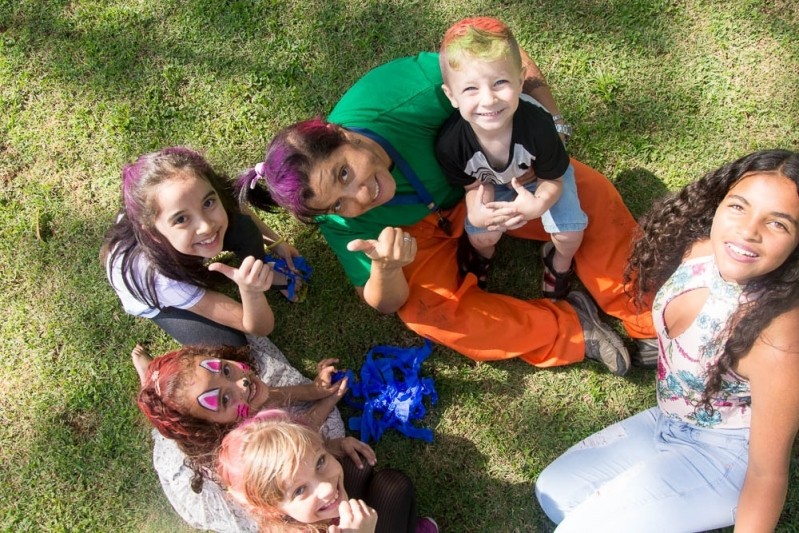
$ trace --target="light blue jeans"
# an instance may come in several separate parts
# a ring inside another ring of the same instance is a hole
[[[563,188],[559,200],[541,215],[541,220],[545,231],[550,234],[555,233],[581,231],[587,227],[588,221],[587,215],[581,209],[576,186],[573,166],[570,163],[562,178]],[[513,201],[517,195],[516,191],[509,185],[487,184],[486,187],[493,186],[494,190],[494,201]],[[469,234],[484,233],[488,231],[486,228],[473,226],[467,216],[464,223],[465,231]],[[542,180],[538,179],[523,187],[534,194]]]
[[[602,430],[570,448],[543,471],[536,482],[536,495],[541,506],[551,520],[559,524],[555,533],[578,532],[669,532],[696,532],[734,525],[736,506],[747,468],[749,429],[706,429],[667,419],[656,406]]]

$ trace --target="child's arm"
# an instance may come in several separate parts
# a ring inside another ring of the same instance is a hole
[[[274,316],[264,294],[272,284],[273,270],[261,260],[253,257],[246,257],[238,269],[219,263],[214,263],[209,266],[209,270],[220,272],[238,285],[242,301],[240,303],[221,293],[208,290],[201,300],[189,310],[208,319],[243,332],[261,336],[268,335],[274,329]]]
[[[337,397],[328,411],[328,415],[337,401],[346,393],[348,381],[347,377],[333,384],[332,377],[336,370],[335,364],[339,360],[334,358],[326,358],[317,363],[317,375],[312,383],[274,388],[270,389],[268,407],[275,407],[286,406],[298,402],[322,400],[331,397]]]
[[[493,202],[487,203],[486,207],[493,211],[494,222],[500,227],[489,226],[489,229],[513,229],[529,221],[540,217],[557,202],[561,195],[563,187],[562,178],[551,180],[541,180],[534,194],[523,187],[517,178],[513,178],[512,184],[517,194],[516,198],[511,202]]]
[[[363,467],[363,458],[371,466],[376,465],[376,455],[373,449],[367,444],[359,440],[352,437],[345,437],[343,438],[333,439],[326,441],[326,448],[335,456],[340,457],[349,456],[359,469]]]
[[[740,361],[738,370],[749,379],[752,393],[752,406],[748,468],[738,503],[735,532],[773,531],[781,514],[787,491],[792,446],[799,427],[799,338],[796,325],[799,320],[799,309],[794,309],[776,318],[755,343],[750,352]]]

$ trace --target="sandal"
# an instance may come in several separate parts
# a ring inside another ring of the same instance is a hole
[[[458,261],[459,273],[462,279],[469,273],[475,274],[477,281],[478,288],[485,289],[487,284],[487,277],[490,269],[491,259],[480,255],[472,246],[468,239],[468,236],[465,232],[460,239],[458,245],[457,259]]]
[[[569,269],[565,272],[556,272],[553,266],[553,260],[555,249],[553,243],[547,242],[541,248],[541,254],[544,265],[544,270],[542,278],[542,295],[546,298],[557,300],[563,299],[568,295],[571,290],[571,280],[574,274],[574,261],[572,261]]]
[[[284,275],[286,282],[281,284],[273,283],[269,290],[274,289],[280,291],[290,302],[297,303],[301,303],[307,298],[308,286],[312,269],[307,263],[303,257],[293,257],[294,270],[290,269],[285,259],[272,257],[271,255],[266,254],[264,261],[271,265],[275,272]]]

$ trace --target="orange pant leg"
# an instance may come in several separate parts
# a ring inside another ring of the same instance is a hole
[[[531,364],[544,367],[569,364],[583,360],[584,348],[582,330],[576,314],[568,304],[541,300],[522,301],[508,296],[486,292],[476,286],[476,278],[469,273],[462,282],[458,283],[457,247],[466,211],[462,202],[447,215],[452,222],[454,235],[449,237],[437,227],[437,218],[433,214],[407,229],[416,238],[418,251],[413,264],[404,267],[410,290],[408,301],[397,313],[412,331],[479,361],[499,360],[519,357]]]
[[[650,310],[639,312],[634,307],[622,284],[624,270],[637,224],[612,183],[600,173],[572,158],[575,174],[578,194],[583,211],[588,215],[588,222],[583,241],[575,256],[575,272],[603,311],[621,320],[629,336],[633,338],[655,338]],[[513,236],[541,240],[550,240],[538,219],[521,228],[508,233]]]

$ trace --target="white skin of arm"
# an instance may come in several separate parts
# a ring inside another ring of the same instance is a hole
[[[221,293],[209,290],[198,303],[189,310],[212,321],[246,333],[262,336],[270,334],[274,327],[274,316],[264,294],[272,284],[273,270],[259,259],[247,257],[238,269],[217,262],[209,266],[209,270],[221,272],[238,285],[242,301],[240,303]]]
[[[400,228],[387,227],[383,229],[377,239],[364,240],[358,239],[351,241],[347,246],[349,251],[363,251],[371,260],[371,274],[364,287],[356,287],[356,293],[369,305],[380,312],[387,314],[396,312],[408,299],[409,289],[402,267],[412,262],[416,254],[416,241]]]
[[[796,327],[799,316],[799,309],[793,309],[774,319],[753,346],[750,352],[738,362],[738,372],[750,380],[752,396],[752,406],[748,468],[738,503],[735,532],[769,532],[774,530],[783,508],[788,486],[790,460],[794,441],[799,427],[799,362],[799,332]]]

